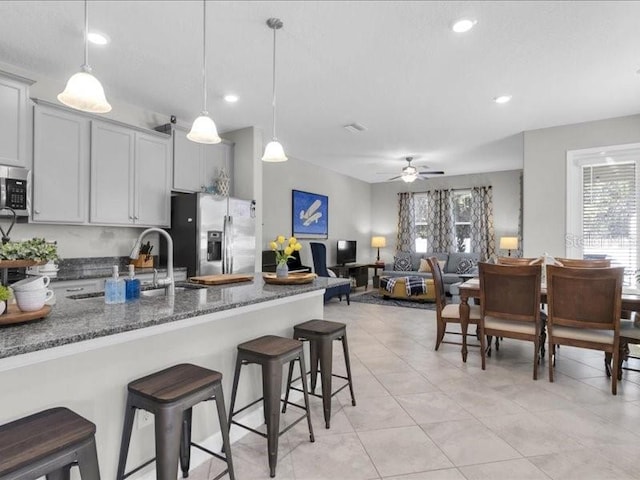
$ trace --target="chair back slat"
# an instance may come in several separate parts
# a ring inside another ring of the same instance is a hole
[[[446,304],[446,296],[444,288],[444,283],[442,273],[440,266],[436,257],[431,257],[427,259],[431,269],[434,286],[436,297],[436,302],[438,316]]]
[[[556,256],[555,260],[561,264],[562,266],[576,268],[607,268],[611,267],[611,259],[580,259],[558,258]]]
[[[536,265],[544,263],[542,258],[532,258],[510,257],[497,257],[497,264],[502,265]]]
[[[480,262],[479,267],[480,276],[481,306],[482,315],[512,320],[532,322],[537,320],[539,313],[541,270],[541,265],[494,265]]]
[[[624,267],[606,268],[596,267],[592,268],[574,267],[564,267],[549,265],[547,269],[547,283],[549,315],[549,322],[555,325],[586,328],[615,330],[619,324],[621,313],[621,295]]]

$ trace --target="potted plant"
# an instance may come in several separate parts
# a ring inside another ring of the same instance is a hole
[[[58,259],[57,248],[56,242],[48,242],[43,238],[32,238],[34,239],[16,242],[10,242],[0,245],[0,260],[31,260],[39,263],[46,262]]]
[[[7,308],[7,302],[11,297],[12,293],[9,287],[2,285],[0,285],[0,314],[2,314],[6,312]]]

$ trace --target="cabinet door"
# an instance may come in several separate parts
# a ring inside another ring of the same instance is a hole
[[[27,162],[27,106],[28,86],[24,83],[0,75],[0,164],[25,167]]]
[[[170,137],[164,138],[153,135],[136,132],[135,173],[135,187],[134,220],[136,224],[147,226],[170,226],[170,191],[171,181],[170,148]]]
[[[201,182],[207,186],[215,185],[221,169],[223,166],[231,178],[233,178],[232,172],[233,164],[233,144],[224,141],[213,145],[204,145],[203,167],[202,178]],[[233,184],[230,187],[230,193],[233,193]]]
[[[115,125],[93,120],[91,127],[91,189],[90,222],[117,225],[128,225],[134,222],[133,194],[134,172],[134,131]]]
[[[90,121],[86,118],[56,109],[40,106],[34,106],[34,141],[33,180],[33,222],[72,223],[86,223],[88,218],[89,153]]]
[[[83,280],[55,281],[51,281],[49,288],[53,290],[58,297],[66,297],[70,295],[88,293],[103,291],[104,289],[104,279],[85,279]]]
[[[177,191],[188,192],[197,192],[201,191],[204,184],[203,173],[201,169],[201,164],[203,152],[203,145],[189,140],[186,136],[188,132],[178,129],[174,129],[173,134],[173,189]]]

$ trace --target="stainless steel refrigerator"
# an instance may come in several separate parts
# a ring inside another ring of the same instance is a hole
[[[195,193],[191,194],[178,194],[172,198],[171,227],[168,231],[174,241],[174,265],[186,267],[188,276],[230,273],[253,273],[255,269],[255,201],[226,197],[222,198],[208,193]]]

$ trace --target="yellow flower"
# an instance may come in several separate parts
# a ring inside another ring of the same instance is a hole
[[[296,243],[293,248],[294,248],[295,251],[300,251],[302,249],[302,245],[300,243]]]
[[[270,248],[273,250],[277,250],[278,245],[277,244],[275,241],[271,241],[273,242],[270,242]]]
[[[295,245],[297,243],[297,239],[296,238],[292,236],[293,237],[290,237],[289,241],[289,245]]]
[[[285,242],[285,237],[281,235],[279,237],[278,235],[276,242],[277,240],[277,243],[281,244]]]
[[[287,246],[284,250],[284,253],[288,256],[292,254],[293,252],[293,248],[291,246]]]

